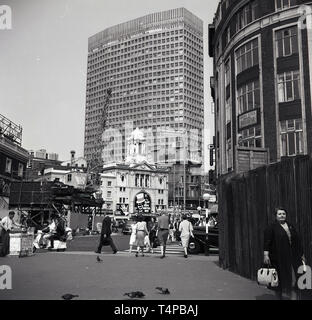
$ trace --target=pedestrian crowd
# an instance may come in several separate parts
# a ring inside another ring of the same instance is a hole
[[[263,268],[259,269],[273,270],[279,275],[275,285],[268,288],[274,290],[278,299],[282,299],[285,297],[292,299],[297,299],[299,290],[298,285],[298,280],[300,276],[298,271],[301,266],[305,266],[305,258],[300,237],[294,226],[288,222],[286,209],[279,207],[275,209],[274,218],[274,222],[267,227],[264,233],[263,256]],[[155,246],[160,245],[161,254],[160,259],[166,258],[166,248],[168,242],[174,242],[178,241],[183,248],[185,258],[188,258],[188,247],[190,239],[194,237],[193,231],[195,226],[206,226],[206,220],[200,217],[195,223],[189,216],[185,215],[181,217],[173,217],[164,211],[158,218],[152,217],[148,219],[142,215],[136,216],[136,223],[131,225],[131,234],[129,244],[129,253],[135,252],[135,258],[140,255],[144,256],[144,251],[154,253]],[[14,229],[20,229],[24,226],[15,222],[14,219],[15,212],[10,210],[9,215],[0,220],[0,233],[1,237],[0,256],[4,257],[10,253],[10,233],[14,232]],[[113,253],[117,254],[117,249],[111,236],[114,229],[110,216],[106,215],[103,220],[99,244],[95,252],[100,254],[103,246],[111,246]],[[64,222],[60,217],[52,216],[47,226],[41,231],[48,230],[42,237],[42,242],[47,245],[49,243],[52,248],[54,240],[61,238],[56,236],[61,230],[65,230]],[[207,223],[209,227],[217,224],[215,216],[210,216]]]
[[[143,216],[139,215],[137,218],[137,223],[131,225],[131,234],[129,244],[129,253],[131,254],[135,245],[137,248],[135,255],[137,258],[140,253],[144,257],[144,248],[148,252],[154,253],[154,249],[159,243],[161,251],[161,259],[165,258],[167,243],[170,242],[172,243],[177,241],[184,247],[184,257],[187,258],[187,250],[190,237],[194,237],[193,232],[193,226],[186,215],[182,216],[182,218],[175,218],[171,217],[164,210],[157,220],[153,216],[148,222],[144,221]]]
[[[144,256],[144,252],[154,253],[154,249],[159,243],[161,251],[161,259],[166,258],[166,249],[168,241],[172,243],[178,241],[184,250],[184,257],[187,258],[187,250],[190,238],[194,237],[193,232],[193,226],[186,214],[181,217],[172,218],[167,212],[163,211],[156,221],[155,217],[145,220],[144,215],[138,215],[136,218],[136,223],[131,224],[131,234],[129,242],[129,253],[135,252],[135,257]],[[110,217],[106,216],[103,221],[99,245],[97,250],[94,252],[101,253],[102,245],[110,245],[114,254],[118,251],[111,237],[112,229],[112,223]],[[196,224],[200,226],[200,221]]]
[[[154,247],[160,246],[162,260],[166,255],[166,251],[167,243],[179,242],[184,250],[184,257],[187,258],[187,250],[190,238],[194,237],[193,232],[193,224],[200,226],[205,226],[205,219],[199,219],[196,223],[190,219],[190,216],[186,215],[177,217],[170,216],[165,210],[158,218],[152,217],[148,219],[142,215],[136,216],[136,223],[131,225],[131,234],[129,244],[129,252],[132,253],[134,249],[136,258],[140,255],[144,256],[144,251],[154,253]],[[59,229],[66,229],[61,227],[60,218],[52,215],[46,226],[41,231],[42,235],[40,239],[39,248],[49,248],[53,249],[55,239],[59,239]],[[10,238],[9,234],[15,228],[19,228],[22,226],[14,221],[15,211],[10,211],[7,217],[0,220],[0,230],[2,242],[0,249],[0,256],[4,256],[8,255],[10,251],[9,246]],[[95,252],[100,254],[103,246],[111,246],[113,253],[116,254],[117,250],[111,235],[114,231],[114,223],[107,214],[103,220],[101,228],[101,233],[98,246]]]

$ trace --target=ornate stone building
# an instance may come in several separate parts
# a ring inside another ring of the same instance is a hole
[[[151,214],[155,213],[159,210],[168,208],[168,170],[160,169],[155,165],[149,161],[146,152],[146,139],[142,131],[137,128],[127,140],[127,154],[125,163],[115,163],[104,166],[101,176],[101,186],[102,196],[105,202],[105,208],[109,211],[111,210],[117,214],[136,214],[134,213]]]

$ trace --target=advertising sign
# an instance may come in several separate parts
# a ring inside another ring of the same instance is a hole
[[[147,193],[144,192],[138,193],[135,198],[135,208],[138,214],[151,214],[151,201],[150,197]]]
[[[253,111],[246,113],[240,116],[239,117],[239,129],[243,129],[244,128],[258,123],[257,110],[253,110]]]
[[[116,204],[116,210],[118,215],[128,215],[129,209],[129,205],[127,204],[122,203],[120,204]]]

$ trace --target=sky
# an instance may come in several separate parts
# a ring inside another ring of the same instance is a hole
[[[70,150],[76,150],[76,156],[83,156],[85,103],[86,97],[86,81],[88,42],[88,38],[98,32],[115,25],[155,12],[184,7],[204,21],[204,30],[205,120],[208,138],[205,144],[212,143],[213,127],[213,116],[211,112],[211,103],[209,79],[212,74],[212,60],[208,55],[208,24],[212,22],[219,0],[214,0],[59,0],[0,0],[0,5],[8,5],[12,11],[12,30],[0,30],[0,113],[19,125],[23,126],[23,139],[22,146],[28,150],[46,149],[50,153],[58,153],[61,160],[70,160]]]

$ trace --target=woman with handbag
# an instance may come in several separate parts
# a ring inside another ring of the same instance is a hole
[[[269,226],[265,231],[264,236],[264,264],[275,268],[278,276],[278,286],[272,289],[276,291],[276,295],[278,299],[282,299],[284,295],[293,300],[297,299],[297,290],[298,268],[303,264],[304,258],[302,245],[299,237],[293,225],[287,222],[286,217],[287,214],[285,209],[280,207],[275,209],[275,217],[276,221]]]

